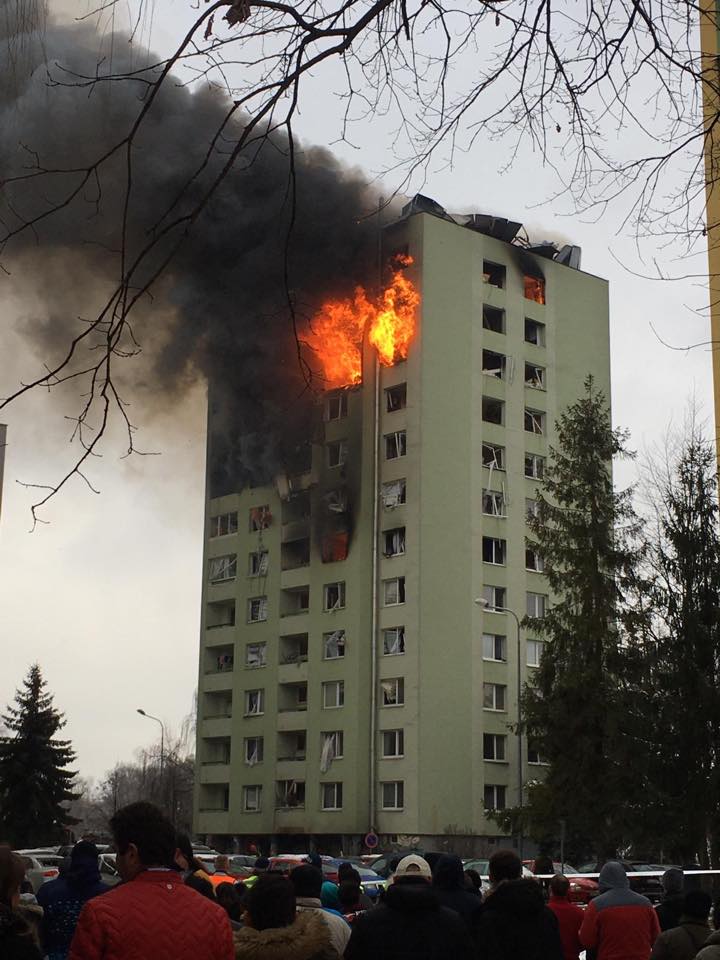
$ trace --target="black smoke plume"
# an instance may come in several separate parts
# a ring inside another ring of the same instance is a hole
[[[208,380],[212,413],[212,494],[217,495],[265,480],[277,469],[295,467],[308,437],[313,395],[300,368],[288,299],[290,295],[300,327],[327,296],[349,294],[357,283],[372,285],[375,269],[377,197],[358,171],[345,168],[324,148],[295,146],[293,192],[289,143],[286,133],[257,130],[220,187],[197,220],[163,275],[138,302],[131,333],[144,350],[145,364],[132,357],[122,361],[126,386],[141,378],[144,395],[160,404],[199,376]],[[30,257],[47,311],[24,322],[23,331],[43,359],[56,358],[83,326],[78,307],[78,285],[99,311],[120,275],[121,226],[126,180],[126,156],[122,150],[103,163],[66,207],[41,217],[84,178],[83,170],[126,136],[148,95],[152,71],[127,79],[90,84],[82,78],[130,73],[155,60],[120,34],[102,40],[90,27],[48,25],[41,35],[25,37],[30,63],[4,78],[0,94],[0,176],[3,182],[0,216],[2,232],[39,216],[41,220],[5,244],[0,263],[10,271]],[[247,117],[235,119],[212,150],[210,145],[231,104],[221,92],[207,87],[188,87],[170,75],[150,109],[132,152],[132,179],[125,245],[126,262],[130,262],[167,220],[189,211],[224,164]],[[147,257],[136,284],[142,287],[180,234],[177,228]],[[120,345],[132,353],[133,340]]]

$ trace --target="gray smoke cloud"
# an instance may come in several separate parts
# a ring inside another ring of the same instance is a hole
[[[124,374],[143,390],[149,409],[200,376],[208,380],[215,427],[211,438],[213,494],[228,492],[246,481],[258,482],[285,465],[292,469],[305,452],[297,437],[308,435],[313,403],[300,371],[288,304],[288,288],[301,322],[328,296],[349,295],[357,283],[372,284],[376,270],[377,224],[371,215],[378,198],[359,171],[345,168],[324,148],[298,146],[295,158],[296,197],[293,227],[285,256],[292,210],[288,140],[281,132],[250,143],[191,229],[164,275],[138,304],[132,331],[147,357],[143,366],[126,360]],[[125,34],[102,38],[90,27],[48,25],[41,33],[26,32],[22,65],[8,63],[0,80],[0,175],[3,181],[0,220],[6,230],[46,213],[71,188],[80,188],[73,201],[9,242],[2,252],[2,265],[9,269],[30,263],[43,274],[37,285],[45,310],[23,319],[22,330],[41,357],[54,359],[83,327],[79,315],[94,319],[120,275],[121,222],[126,180],[125,156],[122,151],[88,178],[85,169],[126,135],[148,94],[147,77],[89,85],[81,78],[135,71],[155,58],[132,45]],[[128,213],[126,255],[130,262],[146,244],[168,209],[171,217],[188,213],[226,160],[245,117],[226,129],[214,150],[209,147],[231,104],[218,90],[186,87],[171,77],[152,105],[133,151],[133,183]],[[179,235],[177,228],[152,251],[137,279],[140,286],[151,275]],[[35,178],[36,165],[46,172]]]

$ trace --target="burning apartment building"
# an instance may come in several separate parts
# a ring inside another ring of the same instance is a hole
[[[229,443],[216,419],[228,420],[210,385],[208,485],[199,681],[196,831],[226,846],[255,843],[263,850],[307,849],[311,841],[324,851],[362,852],[365,834],[376,831],[383,844],[404,841],[432,848],[485,853],[499,833],[488,811],[516,804],[522,782],[542,775],[542,758],[526,743],[520,758],[511,725],[517,716],[518,676],[530,681],[543,647],[530,633],[517,631],[512,614],[542,616],[549,599],[540,559],[527,546],[527,514],[532,511],[559,413],[579,396],[588,372],[609,396],[608,290],[606,281],[580,271],[580,249],[518,242],[521,224],[484,215],[451,216],[428,198],[415,197],[383,231],[377,289],[355,288],[351,276],[346,297],[327,301],[315,314],[300,339],[314,387],[287,408],[286,467],[260,473],[233,470]],[[248,431],[235,441],[252,461],[254,434]]]

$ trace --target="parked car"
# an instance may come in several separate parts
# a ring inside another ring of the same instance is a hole
[[[599,893],[598,883],[593,878],[577,876],[581,871],[569,864],[553,861],[553,869],[556,874],[564,874],[570,881],[570,900],[576,903],[585,905]],[[528,860],[522,862],[534,875],[536,860]]]
[[[58,855],[22,850],[17,850],[18,855],[22,858],[25,868],[26,879],[31,883],[34,893],[38,892],[43,883],[49,880],[56,879],[59,875],[59,868],[64,859]]]
[[[377,898],[384,887],[383,878],[375,871],[357,864],[354,859],[334,858],[325,856],[321,857],[323,878],[333,883],[338,883],[338,870],[341,863],[350,861],[361,876],[361,886],[364,892],[373,899]],[[296,867],[307,862],[306,854],[282,854],[270,858],[270,869],[288,874]]]
[[[655,871],[652,865],[646,862],[638,861],[620,860],[627,873],[631,889],[649,899],[655,904],[663,898],[663,890],[660,875],[663,871]],[[597,861],[582,865],[579,869],[580,873],[598,874],[606,861]],[[638,873],[654,873],[654,876],[633,876]]]

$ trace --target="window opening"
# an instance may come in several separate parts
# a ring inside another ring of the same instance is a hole
[[[492,612],[500,610],[503,611],[506,605],[506,588],[498,586],[488,585],[483,586],[483,597],[486,602],[485,610]]]
[[[524,298],[540,304],[545,304],[545,280],[541,278],[524,275]]]
[[[503,517],[506,515],[505,510],[505,499],[504,492],[485,489],[482,495],[482,508],[483,514],[491,516]]]
[[[503,421],[503,414],[504,402],[498,399],[484,396],[482,399],[482,420],[486,422],[502,425]]]
[[[505,748],[506,737],[503,735],[483,733],[483,759],[487,761],[505,761],[506,757]]]
[[[263,551],[250,552],[249,557],[249,576],[263,576],[267,574],[269,558],[268,551]]]
[[[305,803],[305,781],[287,780],[276,782],[276,805],[280,808],[293,808],[304,807]]]
[[[545,458],[539,455],[533,454],[525,454],[524,463],[524,474],[526,478],[542,480],[544,476],[544,472]]]
[[[502,635],[483,633],[483,659],[489,661],[506,662],[507,658],[506,649],[506,637]]]
[[[535,745],[528,744],[527,753],[527,760],[529,764],[534,764],[543,765],[546,763],[539,750]]]
[[[324,607],[325,611],[337,610],[345,608],[345,582],[335,582],[333,583],[325,584],[323,589],[324,597]]]
[[[327,709],[340,707],[344,705],[344,681],[327,681],[322,684],[323,704],[323,708]]]
[[[483,562],[500,565],[505,565],[506,549],[506,541],[502,539],[489,537],[482,537],[482,552]]]
[[[490,331],[501,334],[505,334],[505,311],[488,305],[483,305],[482,312],[483,328]]]
[[[506,785],[496,785],[486,784],[484,788],[484,805],[486,810],[502,810],[506,808]]]
[[[482,460],[483,466],[493,469],[505,470],[504,447],[486,442],[482,443]]]
[[[327,464],[329,468],[335,468],[343,466],[346,462],[347,458],[347,440],[339,440],[327,444],[326,448],[327,452]]]
[[[405,577],[387,579],[383,581],[384,597],[384,605],[387,606],[401,604],[405,602]]]
[[[382,810],[399,810],[403,808],[404,804],[404,781],[392,781],[390,782],[383,782],[380,784],[381,790]]]
[[[400,458],[406,455],[406,430],[401,430],[385,435],[385,458],[388,460]]]
[[[546,414],[543,412],[526,408],[524,414],[524,427],[525,431],[538,435],[544,435],[545,431],[545,424]]]
[[[264,713],[264,689],[257,689],[245,691],[245,716],[260,715]]]
[[[210,519],[210,538],[214,538],[237,533],[238,527],[238,515],[236,511],[215,516]]]
[[[406,503],[406,478],[396,480],[383,483],[381,489],[381,496],[384,509],[393,509],[398,506]]]
[[[321,784],[322,796],[322,810],[338,810],[342,809],[342,783],[338,782],[336,783],[325,783]]]
[[[525,374],[524,378],[525,386],[541,390],[545,390],[545,368],[537,365],[525,362]]]
[[[246,654],[245,663],[248,668],[266,667],[267,661],[266,657],[267,651],[267,642],[261,642],[263,643],[246,644]]]
[[[267,596],[249,598],[248,603],[248,623],[259,622],[267,621]]]
[[[243,807],[245,812],[259,812],[261,808],[262,785],[248,785],[243,787]]]
[[[321,561],[324,563],[337,562],[343,561],[347,558],[349,550],[349,533],[346,529],[345,531],[336,531],[323,536],[321,542]],[[308,564],[309,562],[309,540],[308,542]]]
[[[532,639],[528,639],[526,644],[527,648],[526,659],[527,666],[532,667],[539,667],[541,663],[541,659],[545,642]]]
[[[343,629],[323,634],[323,659],[339,659],[345,657],[345,632]]]
[[[382,695],[382,706],[399,706],[404,704],[404,678],[394,678],[392,679],[382,680],[380,684]]]
[[[544,568],[544,563],[542,558],[537,549],[530,546],[526,546],[525,553],[525,564],[526,570],[534,572],[543,572]]]
[[[491,683],[483,683],[483,709],[495,711],[506,711],[506,685]]]
[[[233,554],[209,559],[209,579],[211,583],[216,583],[225,581],[235,579],[237,571],[237,554]]]
[[[399,758],[404,756],[404,732],[401,728],[394,730],[386,730],[381,732],[382,744],[382,758]]]
[[[529,318],[525,318],[524,325],[524,336],[525,342],[541,347],[545,345],[545,324]]]
[[[347,393],[343,392],[336,395],[327,397],[325,407],[325,416],[327,421],[339,420],[347,417],[348,408],[347,399]]]
[[[400,527],[389,530],[383,532],[384,549],[382,554],[387,558],[405,554],[405,527]]]
[[[547,602],[547,595],[531,592],[527,592],[526,597],[526,611],[528,617],[540,619],[544,618],[546,614]]]
[[[530,498],[526,498],[525,502],[526,506],[526,519],[538,518],[540,514],[540,501]]]
[[[249,512],[249,528],[251,532],[255,532],[266,529],[271,525],[272,519],[272,515],[268,504],[251,508]]]
[[[407,406],[407,383],[401,383],[385,389],[386,407],[386,412],[392,412],[403,409]]]
[[[383,655],[387,656],[400,655],[405,653],[405,629],[403,625],[396,627],[383,629]]]
[[[482,374],[505,380],[506,372],[506,358],[503,354],[490,350],[484,349],[482,353]]]
[[[249,766],[253,766],[258,763],[263,761],[264,757],[264,737],[254,737],[252,738],[245,738],[244,743],[244,763]]]
[[[502,289],[505,287],[506,279],[506,266],[485,260],[483,260],[483,281],[488,284]]]

